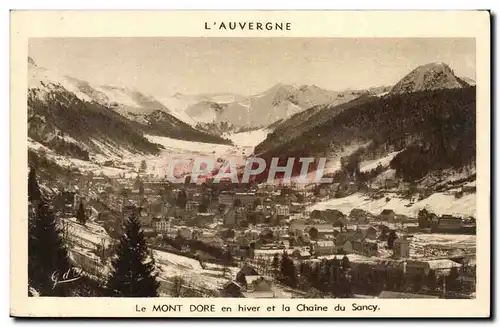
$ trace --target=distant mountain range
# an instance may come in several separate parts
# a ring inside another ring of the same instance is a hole
[[[181,99],[186,103],[190,103],[186,106],[185,113],[201,125],[212,124],[219,125],[224,122],[237,128],[254,128],[263,127],[288,118],[311,107],[324,104],[340,104],[353,99],[363,93],[372,91],[367,90],[329,91],[313,85],[293,85],[280,83],[261,93],[250,96],[244,96],[232,94],[219,94],[200,96],[187,96],[176,94],[175,98]]]

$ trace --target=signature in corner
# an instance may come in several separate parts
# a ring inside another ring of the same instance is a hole
[[[83,276],[83,272],[81,268],[72,267],[65,272],[61,274],[59,270],[54,271],[51,276],[51,281],[53,282],[53,286],[52,289],[53,289],[59,284],[67,283],[75,281],[79,279]]]

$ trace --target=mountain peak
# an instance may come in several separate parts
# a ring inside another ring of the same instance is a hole
[[[422,65],[418,67],[431,68],[438,68],[451,69],[447,63],[443,62],[435,61],[437,62],[433,62],[423,65]]]
[[[293,92],[301,91],[302,92],[306,91],[310,89],[316,90],[319,89],[316,85],[298,84],[289,84],[281,83],[281,82],[276,84],[265,92],[265,93],[272,92],[284,91]]]
[[[430,90],[461,88],[467,86],[465,82],[456,76],[448,64],[441,62],[432,62],[418,67],[413,70],[402,79],[392,88],[391,93],[407,93]]]

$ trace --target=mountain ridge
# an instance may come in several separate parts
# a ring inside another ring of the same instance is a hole
[[[157,154],[162,147],[147,140],[143,135],[148,134],[189,140],[230,144],[230,141],[198,130],[170,114],[168,109],[154,98],[129,88],[118,86],[93,86],[89,82],[60,74],[37,65],[33,58],[28,57],[28,134],[30,138],[54,150],[59,154],[71,156],[83,160],[89,160],[91,154],[102,154],[109,153],[120,154],[124,151],[132,153]]]

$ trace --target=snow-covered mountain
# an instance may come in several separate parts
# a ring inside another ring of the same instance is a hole
[[[341,93],[327,90],[318,87],[314,85],[292,85],[280,83],[261,93],[255,95],[244,97],[239,95],[229,94],[218,94],[216,95],[192,97],[189,99],[193,103],[186,108],[186,114],[199,123],[216,123],[226,122],[237,127],[252,127],[267,126],[279,120],[283,120],[308,108],[321,104],[330,103],[339,99],[342,97]]]
[[[112,85],[95,85],[80,79],[63,75],[53,71],[37,66],[33,59],[29,57],[29,88],[39,88],[50,83],[56,85],[60,85],[70,92],[74,93],[81,101],[95,102],[107,107],[111,108],[126,118],[142,123],[148,120],[146,116],[158,110],[164,112],[182,122],[193,127],[198,123],[185,113],[186,108],[190,105],[200,101],[206,97],[199,96],[190,98],[182,96],[176,96],[168,98],[159,98],[126,86]],[[220,97],[216,97],[218,101],[222,99]]]
[[[456,76],[453,70],[445,63],[439,62],[431,63],[417,67],[404,77],[392,88],[391,93],[395,94],[444,89],[451,89],[462,88],[470,86],[466,81]]]
[[[93,154],[108,155],[124,155],[133,153],[152,154],[157,153],[162,146],[149,142],[143,134],[156,135],[191,141],[222,143],[229,144],[230,141],[198,130],[172,115],[167,107],[152,97],[126,87],[112,86],[95,86],[86,81],[66,76],[55,71],[38,66],[32,58],[28,58],[28,137],[60,154],[86,160]]]

